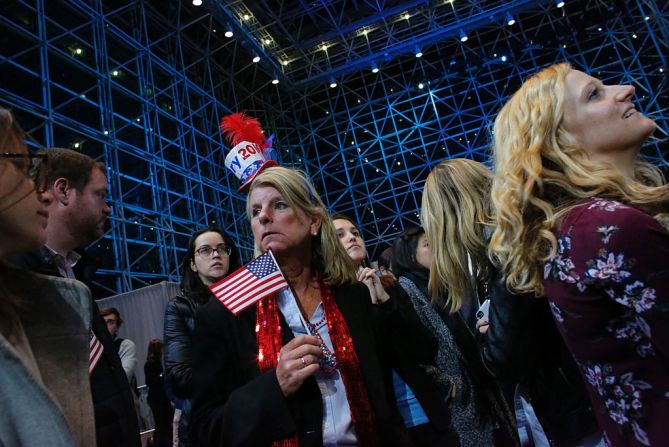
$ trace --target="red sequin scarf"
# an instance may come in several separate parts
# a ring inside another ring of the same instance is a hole
[[[330,288],[318,276],[318,280],[322,302],[327,321],[329,334],[331,339],[339,370],[342,376],[351,412],[351,417],[359,445],[365,447],[370,447],[380,445],[375,432],[374,415],[364,383],[353,341],[349,332],[348,327],[335,301]],[[259,301],[257,305],[256,328],[256,335],[258,343],[258,363],[260,370],[264,372],[277,366],[282,340],[278,306],[275,297],[270,297]],[[273,442],[273,447],[298,447],[298,438],[295,434],[290,437],[282,440]]]

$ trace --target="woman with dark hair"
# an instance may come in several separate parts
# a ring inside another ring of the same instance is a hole
[[[74,280],[44,276],[11,267],[5,260],[10,256],[34,250],[45,244],[48,215],[47,208],[53,198],[45,190],[45,168],[48,158],[46,154],[30,152],[24,142],[25,135],[8,110],[0,108],[0,350],[0,394],[3,398],[0,413],[0,446],[52,446],[63,447],[96,445],[92,399],[89,384],[90,305],[90,292],[84,285]]]
[[[192,348],[195,312],[203,304],[214,298],[208,287],[239,267],[239,257],[233,240],[223,230],[216,228],[206,228],[195,232],[190,238],[187,251],[182,262],[182,270],[181,292],[166,306],[164,328],[166,377],[168,385],[176,397],[183,399],[179,424],[179,441],[182,446],[188,446],[188,423],[193,393],[192,380]]]
[[[435,363],[438,370],[437,376],[452,381],[453,391],[450,402],[451,423],[450,428],[456,435],[460,445],[465,446],[497,445],[502,446],[518,444],[513,419],[500,390],[482,365],[474,336],[460,313],[449,313],[444,298],[433,303],[429,298],[428,285],[432,255],[425,231],[421,228],[411,228],[400,234],[393,244],[393,271],[397,275],[399,283],[408,294],[415,309],[424,325],[432,331],[438,342],[438,350]]]
[[[147,399],[153,415],[154,422],[153,447],[172,447],[172,427],[173,409],[166,393],[163,371],[163,342],[159,339],[152,339],[149,343],[147,351],[147,358],[144,368],[145,378],[148,389],[148,397]]]

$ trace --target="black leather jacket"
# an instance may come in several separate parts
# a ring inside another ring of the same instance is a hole
[[[551,444],[555,446],[567,446],[584,437],[599,431],[584,384],[577,366],[564,344],[553,320],[547,299],[537,299],[530,294],[516,295],[509,292],[501,280],[492,277],[489,286],[489,328],[485,336],[481,338],[482,358],[485,365],[497,378],[508,384],[519,384],[525,388],[539,420]]]
[[[171,300],[166,306],[164,321],[164,335],[165,351],[164,355],[166,374],[166,379],[175,395],[182,399],[189,399],[193,397],[192,374],[192,366],[194,323],[194,317],[197,310],[203,303],[183,291]]]

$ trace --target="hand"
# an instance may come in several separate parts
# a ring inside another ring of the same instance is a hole
[[[486,334],[486,333],[489,328],[489,323],[487,319],[481,319],[476,322],[476,327],[481,334]]]
[[[283,394],[287,397],[295,393],[301,386],[305,379],[313,375],[320,368],[319,361],[323,354],[320,348],[320,341],[316,336],[300,335],[282,347],[276,369],[276,375]]]
[[[383,303],[389,299],[389,296],[383,287],[375,269],[367,267],[363,268],[361,267],[357,272],[357,277],[358,281],[362,282],[368,287],[373,304]]]

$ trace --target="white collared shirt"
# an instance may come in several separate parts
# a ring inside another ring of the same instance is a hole
[[[320,370],[314,376],[320,389],[323,401],[323,445],[329,447],[351,445],[357,445],[357,439],[352,421],[350,408],[344,384],[339,369],[329,375]],[[305,335],[310,335],[302,322],[300,311],[291,290],[287,288],[277,294],[277,300],[278,306],[294,336]],[[334,352],[328,329],[327,322],[324,318],[324,309],[321,302],[310,319],[310,323],[315,324],[323,320],[317,327],[319,334],[330,351]]]

